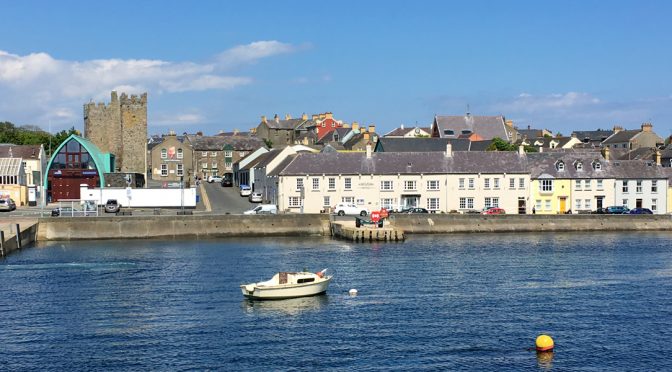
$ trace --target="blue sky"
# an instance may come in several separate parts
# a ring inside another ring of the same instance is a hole
[[[0,121],[38,125],[46,129],[83,128],[82,105],[90,100],[108,102],[111,90],[130,93],[149,92],[149,134],[202,131],[206,134],[255,127],[262,116],[312,114],[331,111],[336,119],[375,125],[382,134],[402,124],[428,126],[435,115],[463,115],[469,105],[473,115],[504,115],[520,128],[531,126],[568,134],[573,130],[607,129],[617,124],[633,130],[645,122],[653,122],[655,132],[664,137],[672,135],[672,21],[672,1],[341,1],[337,2],[287,1],[228,2],[220,1],[126,1],[102,2],[0,1]]]

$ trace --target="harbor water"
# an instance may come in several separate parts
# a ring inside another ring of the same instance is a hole
[[[174,370],[261,370],[490,370],[537,371],[672,370],[668,347],[672,342],[672,252],[671,233],[558,233],[549,234],[489,234],[412,236],[404,243],[353,243],[323,238],[279,238],[196,240],[192,241],[158,240],[47,242],[18,252],[0,261],[1,309],[0,370]],[[326,267],[335,277],[326,295],[290,300],[255,302],[243,299],[239,284],[269,279],[276,271],[304,270],[318,271]],[[535,338],[542,333],[553,337],[556,350],[550,355],[533,352]],[[355,297],[347,293],[352,288],[359,290]]]

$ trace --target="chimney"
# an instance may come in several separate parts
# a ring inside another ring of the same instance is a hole
[[[369,141],[370,137],[370,134],[368,132],[364,132],[363,135],[363,137],[365,141]]]
[[[641,126],[641,131],[644,132],[651,132],[652,130],[652,124],[650,123],[643,123]]]
[[[623,130],[623,128],[621,126],[615,125],[613,128],[614,133],[617,133]]]
[[[400,126],[400,129],[403,130],[404,129],[404,125],[403,122]]]
[[[375,133],[375,125],[371,124],[368,127],[368,132],[371,133]]]
[[[603,156],[606,161],[609,161],[610,159],[610,151],[609,147],[605,147],[603,150]]]
[[[267,123],[267,119],[265,115],[263,115],[261,116],[261,120],[263,123]]]
[[[371,159],[372,155],[372,146],[370,142],[369,141],[366,145],[366,157],[367,159]]]
[[[660,166],[661,166],[661,152],[658,150],[656,150],[655,155],[655,160],[657,165]]]
[[[319,117],[317,114],[313,114],[312,116],[312,120],[315,121],[317,121]]]
[[[527,127],[528,132],[530,129],[531,131],[531,127],[529,124]]]
[[[323,113],[319,114],[319,118],[320,120],[324,120],[325,119],[325,115],[326,114]]]
[[[344,128],[350,128],[350,124],[346,123],[343,123],[342,126]]]
[[[450,141],[447,141],[446,146],[446,151],[445,156],[449,158],[452,158],[453,153],[452,150],[452,145]]]
[[[289,120],[293,118],[291,116],[290,114],[286,114],[285,116],[285,120]]]
[[[333,119],[333,113],[329,112],[327,112],[324,114],[325,118],[326,119]]]
[[[513,128],[514,124],[513,120],[505,120],[505,125],[511,128]]]
[[[305,113],[303,113],[302,116],[302,120],[307,120],[308,118],[307,114]]]
[[[520,145],[519,145],[518,149],[518,153],[519,155],[523,155],[525,154],[524,147],[522,144]]]
[[[354,130],[358,130],[359,128],[359,123],[356,121],[355,120],[352,124],[352,129]]]
[[[238,135],[240,133],[239,129],[235,129],[234,127],[233,134],[234,136]]]
[[[539,146],[538,151],[539,153],[543,153],[543,146]]]
[[[274,119],[275,122],[278,123],[279,123],[279,118],[277,114],[275,114]]]

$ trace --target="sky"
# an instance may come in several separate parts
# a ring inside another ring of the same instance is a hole
[[[0,120],[20,125],[36,125],[52,132],[73,127],[83,130],[83,105],[89,101],[109,103],[111,90],[133,94],[148,93],[148,134],[203,132],[206,136],[236,129],[245,131],[258,125],[263,114],[268,117],[332,112],[337,120],[376,126],[377,133],[384,134],[399,126],[430,126],[435,115],[503,115],[521,129],[536,128],[569,135],[573,130],[610,129],[615,125],[634,130],[649,121],[661,137],[672,136],[672,1],[572,1],[335,1],[116,1],[112,2],[0,0]]]

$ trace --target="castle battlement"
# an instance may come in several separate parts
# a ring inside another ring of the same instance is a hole
[[[134,104],[138,104],[145,105],[147,102],[147,93],[144,93],[139,96],[137,95],[131,95],[129,98],[126,93],[122,93],[120,99],[121,105]]]

